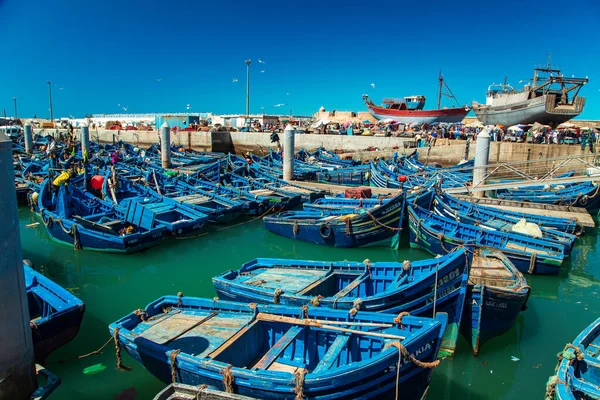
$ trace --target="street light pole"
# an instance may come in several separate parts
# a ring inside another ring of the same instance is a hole
[[[51,81],[47,81],[49,92],[49,96],[50,114],[50,121],[53,122],[53,113],[52,98],[51,85]]]
[[[17,101],[16,97],[13,97],[14,105],[14,116],[15,120],[18,119],[17,105]]]
[[[246,96],[246,124],[250,123],[249,122],[248,120],[250,112],[250,91],[249,93],[250,87],[250,68],[251,60],[246,60],[245,63],[247,66],[247,75]]]

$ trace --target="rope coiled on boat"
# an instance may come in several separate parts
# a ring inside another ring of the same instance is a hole
[[[299,231],[299,226],[297,222],[298,221],[294,221],[293,230],[293,235],[296,236],[297,236],[297,235]]]
[[[350,309],[349,312],[350,315],[353,316],[359,311],[361,307],[363,302],[362,299],[358,298],[353,302],[353,308]]]
[[[346,231],[345,229],[346,236],[350,236],[352,232],[352,222],[350,217],[348,217],[345,219],[346,227]]]
[[[138,309],[134,311],[134,314],[139,317],[140,317],[141,321],[143,321],[143,322],[147,320],[147,313],[146,311],[141,309]]]
[[[318,296],[313,297],[310,302],[312,306],[320,306],[320,300],[324,298],[324,296],[320,295],[316,295]]]
[[[555,374],[549,378],[546,386],[546,390],[544,400],[555,400],[555,395],[556,385],[561,384],[566,385],[566,382],[562,381],[556,374],[557,373],[561,363],[564,359],[568,359],[570,364],[575,360],[580,361],[584,360],[585,356],[581,349],[577,346],[570,343],[567,343],[562,351],[557,354],[558,363],[555,370]],[[573,349],[573,352],[568,352],[569,349]]]
[[[405,311],[398,313],[398,316],[393,319],[393,322],[401,327],[403,326],[402,321],[403,317],[406,316],[410,316],[410,313],[406,311]]]
[[[235,381],[235,377],[231,374],[231,370],[232,366],[230,365],[224,369],[221,373],[223,376],[222,382],[226,393],[234,393],[234,390],[233,385]]]
[[[369,259],[365,259],[363,262],[369,275],[369,278],[372,279],[371,265],[371,261]]]
[[[295,387],[294,391],[296,394],[295,400],[304,400],[305,398],[303,390],[305,375],[307,374],[307,370],[303,368],[299,368],[294,372],[295,380]]]
[[[181,351],[181,350],[177,349],[172,351],[171,352],[169,356],[169,357],[171,369],[171,373],[172,383],[176,383],[177,381],[177,357]]]
[[[404,260],[402,266],[403,271],[407,272],[408,271],[411,269],[412,265],[410,261],[408,260]]]
[[[177,295],[178,298],[177,303],[177,307],[179,307],[179,309],[182,305],[182,300],[183,294],[182,292],[178,292]]]

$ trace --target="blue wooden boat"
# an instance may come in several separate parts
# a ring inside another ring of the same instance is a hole
[[[567,185],[563,188],[556,188],[549,190],[533,190],[525,188],[522,190],[498,191],[497,198],[519,201],[526,201],[547,204],[554,204],[585,208],[590,212],[598,212],[600,209],[600,184],[591,182],[576,183],[578,184]]]
[[[170,233],[176,236],[187,236],[196,234],[205,227],[210,218],[202,210],[198,210],[161,195],[147,187],[140,184],[133,180],[127,179],[117,179],[117,185],[112,185],[110,173],[107,171],[103,185],[102,192],[105,199],[123,207],[134,207],[151,211],[157,221],[165,225]]]
[[[439,258],[418,261],[390,262],[333,262],[259,258],[243,265],[241,269],[236,271],[229,270],[213,278],[213,285],[221,299],[242,302],[253,302],[301,307],[308,304],[310,314],[313,307],[328,307],[333,309],[375,311],[391,313],[409,312],[412,316],[431,316],[435,311],[448,314],[448,323],[441,348],[441,356],[452,355],[456,345],[466,292],[472,253],[461,248]],[[436,275],[439,285],[435,289]]]
[[[317,199],[313,202],[308,202],[303,204],[303,209],[306,211],[320,212],[330,214],[341,214],[339,215],[358,213],[360,208],[368,209],[372,209],[388,202],[393,197],[384,197],[382,196],[378,198],[372,198],[358,199],[338,197],[326,197],[319,199]]]
[[[79,331],[85,309],[84,303],[70,292],[30,267],[30,262],[24,261],[25,282],[34,350],[36,363],[44,364],[49,354],[66,344],[76,337]]]
[[[461,333],[471,345],[474,354],[477,355],[485,342],[508,331],[513,327],[520,312],[525,309],[531,290],[523,276],[502,252],[488,248],[480,248],[475,251],[470,271],[469,281],[465,303],[465,308],[460,326]]]
[[[52,239],[58,242],[72,245],[77,249],[81,249],[111,252],[134,253],[160,244],[167,229],[166,225],[157,221],[154,212],[134,202],[129,203],[126,208],[115,208],[111,204],[101,200],[90,194],[79,189],[76,185],[60,186],[56,194],[52,193],[49,181],[45,180],[40,187],[40,191],[35,202],[33,194],[31,200],[40,216],[48,233]]]
[[[444,202],[444,199],[449,196],[440,195],[436,195],[432,206],[436,213],[444,217],[455,220],[459,222],[481,227],[488,230],[495,230],[504,232],[508,232],[515,235],[522,235],[562,245],[565,249],[565,257],[570,255],[576,239],[575,235],[541,227],[540,229],[542,236],[536,237],[525,231],[515,231],[514,226],[520,221],[504,217],[501,212],[487,216],[488,218],[481,219],[482,215],[478,215],[461,210],[457,210]]]
[[[359,209],[358,213],[343,215],[330,214],[322,212],[300,211],[287,211],[271,216],[263,218],[265,230],[290,238],[318,244],[339,247],[358,247],[370,245],[380,245],[398,235],[401,230],[405,201],[404,192],[390,199],[387,203],[369,210]],[[394,240],[393,245],[398,241]]]
[[[270,189],[302,195],[302,202],[312,201],[325,196],[326,192],[320,189],[316,189],[296,184],[297,183],[288,182],[262,171],[254,166],[246,165],[239,169],[236,169],[235,173],[248,178],[254,185],[258,185],[266,189]]]
[[[410,246],[420,248],[432,254],[444,254],[455,247],[469,245],[477,247],[490,247],[502,250],[520,272],[535,274],[558,274],[564,258],[564,247],[561,245],[520,235],[515,235],[505,232],[486,230],[482,228],[448,219],[438,215],[417,205],[409,205],[408,210],[410,233]]]
[[[544,228],[576,235],[580,235],[584,233],[584,227],[572,218],[561,218],[549,216],[530,214],[514,211],[503,210],[495,207],[491,207],[458,199],[455,197],[442,193],[440,196],[443,202],[459,212],[464,213],[483,221],[495,218],[499,218],[506,221],[518,221],[524,219],[529,222],[535,223],[542,228]]]
[[[563,352],[559,353],[559,361],[556,374],[549,379],[546,392],[550,397],[545,397],[560,400],[573,400],[596,399],[600,398],[600,317],[579,334],[572,344],[567,344]]]
[[[401,393],[403,399],[418,400],[424,397],[431,378],[432,368],[438,364],[436,360],[447,318],[443,313],[436,314],[435,319],[359,311],[353,315],[344,310],[334,310],[323,308],[310,309],[308,314],[298,307],[246,304],[190,297],[165,296],[151,303],[142,312],[132,313],[109,325],[110,332],[133,358],[159,379],[170,384],[173,380],[190,385],[206,384],[242,395],[264,399],[285,399],[302,398],[323,400],[369,398],[379,398]]]
[[[369,185],[370,183],[369,179],[370,175],[368,163],[367,165],[333,170],[334,171],[320,171],[316,173],[317,182],[350,186],[354,186]]]

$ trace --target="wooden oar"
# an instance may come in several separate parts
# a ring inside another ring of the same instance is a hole
[[[155,172],[155,170],[152,171],[153,175],[153,178],[156,188],[157,193],[160,195],[162,195],[161,192],[159,184],[158,184]]]
[[[118,203],[115,192],[112,182],[110,178],[108,178],[108,183],[111,195],[115,204],[119,204]]]
[[[331,321],[310,319],[301,319],[283,316],[274,315],[262,313],[258,313],[256,319],[261,321],[276,322],[297,325],[310,326],[323,329],[368,336],[378,337],[390,339],[403,340],[407,339],[403,336],[374,332],[362,331],[334,326],[330,325]],[[359,323],[354,323],[355,326],[360,326]],[[349,325],[353,323],[346,323]]]

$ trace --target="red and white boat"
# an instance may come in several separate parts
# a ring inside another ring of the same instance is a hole
[[[373,102],[367,95],[363,95],[363,99],[371,114],[378,120],[387,120],[405,123],[454,123],[461,122],[471,109],[468,106],[448,108],[440,108],[441,98],[442,94],[456,99],[450,90],[444,82],[441,73],[439,77],[440,85],[438,99],[438,109],[432,110],[424,110],[426,98],[422,95],[399,98],[384,98],[381,106],[377,106]],[[448,90],[449,94],[443,93],[442,90],[444,87]]]

